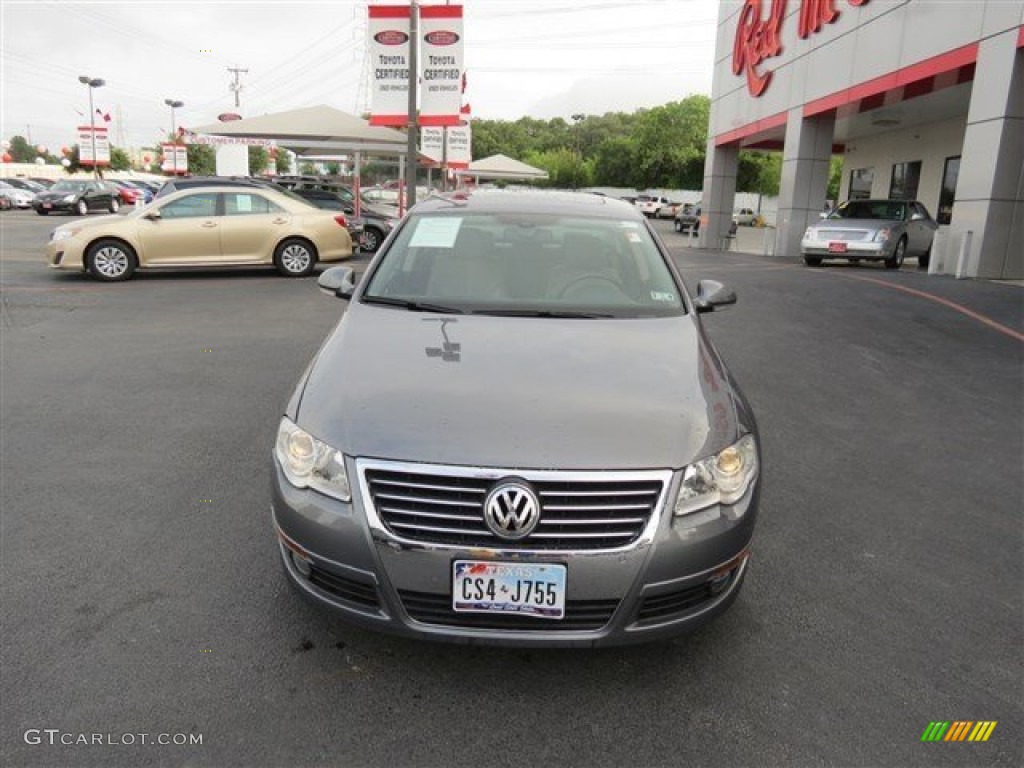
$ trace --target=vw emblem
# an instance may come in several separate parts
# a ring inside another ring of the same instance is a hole
[[[520,481],[499,482],[491,491],[484,502],[484,519],[489,529],[496,535],[505,539],[515,540],[522,539],[531,534],[539,522],[540,512],[540,504],[536,495],[531,488]]]

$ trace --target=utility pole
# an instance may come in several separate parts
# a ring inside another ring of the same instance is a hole
[[[417,110],[418,56],[418,48],[419,8],[417,0],[411,0],[410,18],[409,75],[408,86],[407,153],[406,176],[407,209],[412,208],[416,203],[416,175],[418,152]]]
[[[234,82],[229,84],[229,89],[234,93],[235,101],[235,107],[240,108],[240,93],[243,87],[240,81],[240,74],[247,74],[248,70],[235,67],[227,67],[228,71],[234,74]]]

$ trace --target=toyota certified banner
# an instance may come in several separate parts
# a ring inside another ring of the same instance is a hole
[[[381,126],[403,126],[407,125],[408,105],[410,38],[410,7],[370,5],[368,9],[368,48],[371,65],[371,85],[370,124]]]
[[[106,126],[78,126],[79,164],[83,166],[91,166],[95,165],[102,166],[110,164],[110,157],[108,131]],[[93,158],[93,147],[95,143],[96,159]]]
[[[460,109],[462,105],[462,78],[464,66],[463,43],[463,7],[459,5],[420,6],[420,47],[418,64],[420,83],[419,123],[424,126],[455,126],[460,124]]]
[[[448,168],[461,169],[468,168],[471,158],[471,130],[469,125],[461,125],[446,128],[438,127],[425,127],[421,129],[421,154],[437,165],[444,163],[443,136],[447,134],[447,164]]]
[[[161,145],[163,156],[163,160],[161,168],[165,173],[184,175],[188,173],[187,146],[180,144],[172,144],[166,143]]]

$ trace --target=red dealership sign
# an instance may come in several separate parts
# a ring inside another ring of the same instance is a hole
[[[782,53],[781,28],[786,16],[787,0],[771,0],[768,17],[764,19],[763,6],[767,5],[767,0],[746,0],[738,20],[732,55],[732,70],[735,75],[745,74],[749,92],[755,97],[760,97],[771,82],[772,72],[760,69],[763,62]],[[840,11],[836,9],[836,0],[801,0],[798,22],[798,35],[802,40],[820,31],[824,25],[833,23],[840,17]],[[849,5],[856,7],[866,4],[869,0],[846,0]]]

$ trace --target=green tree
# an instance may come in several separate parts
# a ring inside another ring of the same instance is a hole
[[[216,171],[216,153],[214,147],[209,145],[195,144],[187,145],[187,154],[188,172],[193,175],[215,175]]]
[[[299,173],[302,175],[313,175],[315,172],[315,168],[311,162],[303,162],[299,164]]]
[[[121,171],[131,170],[131,159],[127,152],[122,148],[112,146],[110,149],[110,170]]]
[[[635,142],[627,137],[618,136],[605,139],[597,148],[595,160],[595,183],[604,186],[631,187],[637,185],[637,148]]]
[[[632,135],[636,143],[637,187],[661,187],[700,188],[702,181],[710,105],[710,98],[695,94],[683,100],[646,110],[640,114]]]
[[[827,188],[826,199],[838,202],[840,194],[840,186],[843,167],[843,158],[840,156],[832,156],[830,163],[830,174]]]
[[[15,135],[10,140],[11,146],[7,151],[11,156],[12,162],[19,163],[33,163],[39,154],[35,147],[29,144],[25,138],[19,135]]]
[[[248,167],[250,176],[255,176],[265,172],[269,161],[269,153],[263,146],[248,146]]]
[[[771,196],[778,194],[781,175],[781,152],[740,151],[739,155],[737,181],[737,191],[755,193]]]
[[[289,152],[283,148],[278,148],[276,156],[276,170],[278,175],[290,174],[291,170],[291,157]]]
[[[568,148],[561,148],[547,151],[534,151],[527,154],[525,160],[527,164],[540,168],[548,172],[549,178],[545,181],[536,182],[541,186],[561,188],[578,188],[592,185],[594,176],[593,162],[584,160],[574,151]]]

